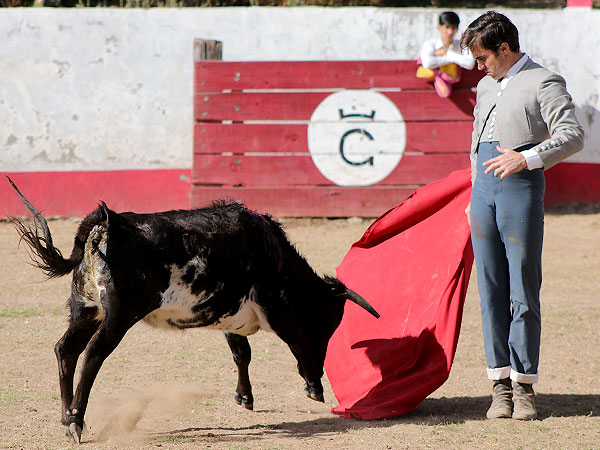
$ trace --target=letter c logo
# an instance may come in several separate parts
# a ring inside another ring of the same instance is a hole
[[[348,90],[331,94],[320,103],[312,114],[308,127],[307,135],[309,151],[315,165],[324,177],[339,186],[366,186],[375,184],[388,176],[396,167],[402,158],[406,143],[406,126],[402,115],[394,103],[382,93],[369,90]]]
[[[354,128],[345,132],[342,136],[340,143],[339,149],[342,159],[347,163],[354,166],[358,166],[366,164],[373,165],[374,157],[372,156],[360,162],[352,161],[348,159],[344,152],[344,143],[346,139],[349,135],[357,133],[366,136],[369,140],[373,141],[374,139],[372,135],[366,130],[358,128]]]

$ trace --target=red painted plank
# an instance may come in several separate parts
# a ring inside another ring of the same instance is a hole
[[[440,122],[436,121],[428,122],[407,122],[407,144],[405,152],[440,153],[449,152],[461,152],[470,153],[471,140],[473,128],[473,122],[471,117],[468,121],[464,121]]]
[[[194,131],[194,154],[217,154],[228,152],[236,154],[253,153],[267,153],[308,152],[307,133],[308,126],[303,124],[246,124],[196,123]],[[472,121],[423,122],[406,122],[407,138],[405,152],[444,153],[469,152],[471,139]]]
[[[309,120],[315,109],[331,93],[317,92],[309,92],[241,93],[210,93],[194,96],[194,103],[195,119],[200,122],[229,120],[234,121],[257,120]],[[403,92],[386,92],[385,94],[398,108],[406,121],[433,121],[472,120],[472,114],[475,101],[475,93],[468,91],[457,91],[448,99],[441,98],[434,92],[405,91]]]
[[[185,209],[189,207],[191,169],[166,169],[162,170],[85,171],[65,172],[33,172],[3,173],[11,178],[25,196],[47,217],[58,216],[62,217],[75,216],[84,216],[97,207],[99,201],[104,200],[110,208],[117,211],[153,212],[174,209]],[[30,216],[29,210],[23,205],[5,178],[0,176],[0,216]]]
[[[195,92],[212,92],[225,90],[262,89],[343,89],[393,88],[412,89],[433,89],[432,83],[415,77],[417,65],[415,60],[389,61],[340,61],[242,62],[209,61],[195,62]],[[484,74],[481,70],[463,71],[462,80],[454,86],[458,89],[474,87]]]
[[[294,186],[333,185],[333,183],[323,176],[316,167],[310,155],[303,156],[255,156],[235,155],[231,156],[211,155],[194,155],[193,184],[223,185],[228,186]],[[387,185],[426,184],[444,177],[453,171],[468,168],[470,164],[468,153],[457,154],[404,155],[391,174],[377,184]]]
[[[288,188],[232,188],[228,189],[193,186],[192,191],[192,207],[200,207],[210,204],[213,200],[222,199],[230,199],[242,201],[250,208],[263,212],[267,212],[276,217],[349,217],[353,216],[376,217],[398,204],[408,197],[418,186],[396,187],[344,188],[340,187]]]
[[[194,154],[218,154],[224,152],[239,154],[251,152],[271,153],[300,152],[308,152],[307,135],[307,125],[301,124],[248,124],[236,123],[232,124],[210,123],[196,123],[194,127]]]

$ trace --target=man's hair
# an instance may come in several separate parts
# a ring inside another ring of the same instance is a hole
[[[460,40],[460,45],[462,49],[479,46],[483,49],[491,50],[496,53],[503,42],[506,42],[512,52],[516,53],[520,51],[518,31],[515,25],[504,15],[494,11],[489,11],[476,19],[467,27]]]
[[[458,28],[460,21],[459,16],[454,12],[450,11],[446,11],[446,12],[441,13],[438,20],[440,26],[441,25],[445,25],[452,26]]]

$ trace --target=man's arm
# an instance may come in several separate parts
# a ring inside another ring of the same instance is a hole
[[[436,56],[436,50],[435,40],[427,40],[423,45],[420,56],[421,61],[421,65],[425,68],[432,69],[437,68],[450,62],[448,58],[447,54],[440,56]]]
[[[566,84],[563,78],[556,74],[552,74],[539,84],[536,94],[543,122],[542,127],[546,127],[550,137],[534,147],[521,153],[498,146],[500,155],[483,163],[487,167],[485,173],[494,172],[494,176],[504,178],[509,175],[527,168],[530,170],[543,167],[545,171],[564,159],[580,150],[583,146],[583,130],[574,114],[574,107],[571,97],[566,89]]]
[[[566,83],[563,77],[556,74],[552,74],[540,83],[537,92],[541,115],[551,137],[545,140],[532,149],[539,153],[545,170],[549,168],[582,149],[584,141],[584,132],[575,115],[575,108],[570,95],[566,89]]]
[[[469,54],[465,54],[456,52],[451,49],[450,48],[447,52],[446,56],[449,62],[455,63],[465,69],[470,70],[474,68],[475,64],[475,59]]]
[[[479,112],[480,108],[479,105],[479,101],[480,85],[478,85],[477,90],[476,98],[476,102],[473,113],[474,116],[473,127],[470,153],[471,171],[471,176],[472,184],[474,184],[477,173],[477,154],[474,147],[476,145],[479,138]]]

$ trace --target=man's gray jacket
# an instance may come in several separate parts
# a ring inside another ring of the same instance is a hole
[[[492,109],[496,111],[496,128],[501,148],[515,150],[527,144],[536,144],[532,149],[538,153],[544,165],[544,170],[548,169],[562,160],[582,149],[584,133],[574,113],[574,105],[563,78],[529,59],[524,66],[510,81],[499,96],[500,82],[488,76],[481,79],[477,87],[477,101],[474,111],[474,124],[471,151],[471,170],[473,183],[476,177],[477,149],[486,121],[490,118]]]

